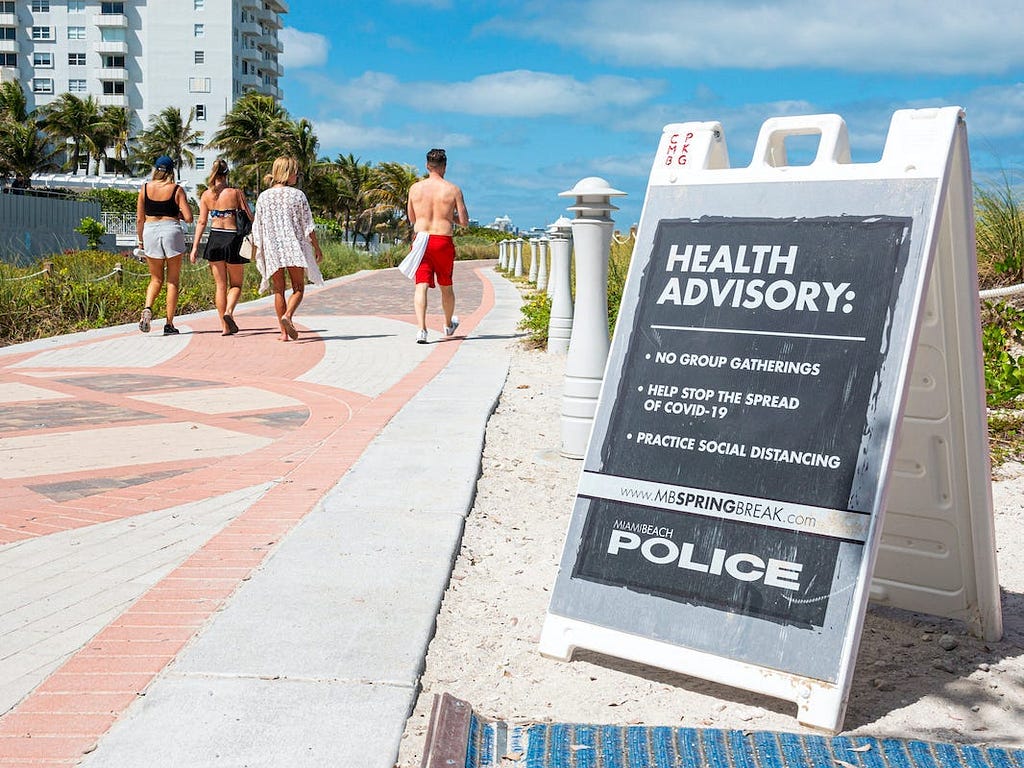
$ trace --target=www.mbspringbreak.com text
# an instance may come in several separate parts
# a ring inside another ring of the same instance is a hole
[[[688,510],[704,512],[715,512],[733,517],[757,522],[800,527],[806,529],[816,528],[817,521],[815,517],[793,512],[787,512],[784,507],[764,501],[749,501],[697,492],[672,489],[647,490],[623,485],[620,490],[621,496],[626,501],[636,501],[675,506]]]

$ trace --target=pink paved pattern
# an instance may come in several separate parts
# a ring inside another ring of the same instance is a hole
[[[389,420],[449,362],[459,347],[458,339],[469,333],[494,305],[493,288],[477,271],[491,268],[492,263],[457,262],[455,277],[461,326],[453,343],[432,344],[429,356],[391,388],[374,398],[293,380],[318,362],[325,343],[308,331],[296,342],[283,345],[263,312],[239,312],[237,318],[244,331],[234,338],[222,338],[216,317],[190,323],[196,330],[184,352],[158,367],[140,370],[127,367],[115,373],[174,379],[187,388],[191,379],[226,386],[256,386],[304,402],[310,416],[299,427],[269,426],[231,414],[211,415],[190,411],[183,414],[114,392],[76,386],[72,377],[42,378],[28,375],[31,369],[9,367],[32,356],[28,354],[1,358],[0,383],[15,381],[49,389],[83,400],[167,420],[181,418],[273,438],[265,448],[215,461],[153,461],[123,468],[123,477],[172,470],[172,475],[59,503],[33,489],[45,484],[89,479],[89,473],[50,473],[19,480],[0,480],[0,495],[5,499],[0,518],[0,544],[41,536],[191,502],[279,478],[279,482],[78,651],[45,682],[0,719],[0,768],[39,768],[75,765],[225,602],[290,529],[308,513],[352,465]],[[332,313],[389,317],[410,322],[409,344],[413,343],[411,306],[411,284],[393,269],[335,283],[319,291],[309,291],[297,318],[301,332],[301,316]],[[57,426],[16,432],[43,436]],[[429,317],[431,328],[439,328],[442,317]],[[431,293],[431,308],[438,304],[436,292]],[[82,427],[85,439],[94,425]],[[92,373],[110,376],[110,368]],[[0,424],[0,438],[10,435]]]

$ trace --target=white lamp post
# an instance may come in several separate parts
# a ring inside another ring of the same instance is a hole
[[[537,251],[537,244],[534,238],[528,239],[530,261],[529,272],[529,282],[536,285],[538,274]]]
[[[548,292],[551,298],[547,352],[553,354],[564,354],[568,352],[573,323],[573,308],[571,286],[571,267],[570,258],[572,229],[570,219],[561,217],[547,229],[550,235],[551,271]]]
[[[571,225],[575,252],[576,296],[573,324],[567,357],[562,414],[562,455],[571,458],[583,458],[586,451],[604,373],[609,347],[607,296],[607,281],[611,239],[614,223],[609,214],[618,208],[610,203],[611,197],[626,194],[613,188],[601,177],[587,177],[559,196],[575,197],[575,204],[567,209],[577,213]]]
[[[538,266],[536,276],[536,286],[539,291],[545,291],[548,283],[547,255],[549,240],[546,236],[541,236],[537,241],[537,246]]]

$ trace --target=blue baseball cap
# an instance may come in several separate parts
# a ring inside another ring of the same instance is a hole
[[[166,155],[162,155],[155,160],[154,167],[157,169],[169,172],[174,171],[174,164],[173,159]]]

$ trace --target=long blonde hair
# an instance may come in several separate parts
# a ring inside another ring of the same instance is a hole
[[[269,186],[276,183],[287,184],[292,175],[298,173],[298,163],[296,159],[292,157],[283,156],[277,158],[273,164],[271,172],[264,177],[264,183]]]
[[[228,166],[227,162],[222,158],[218,158],[214,163],[210,174],[207,180],[207,187],[210,188],[214,187],[218,179],[223,179],[223,183],[227,185]]]

